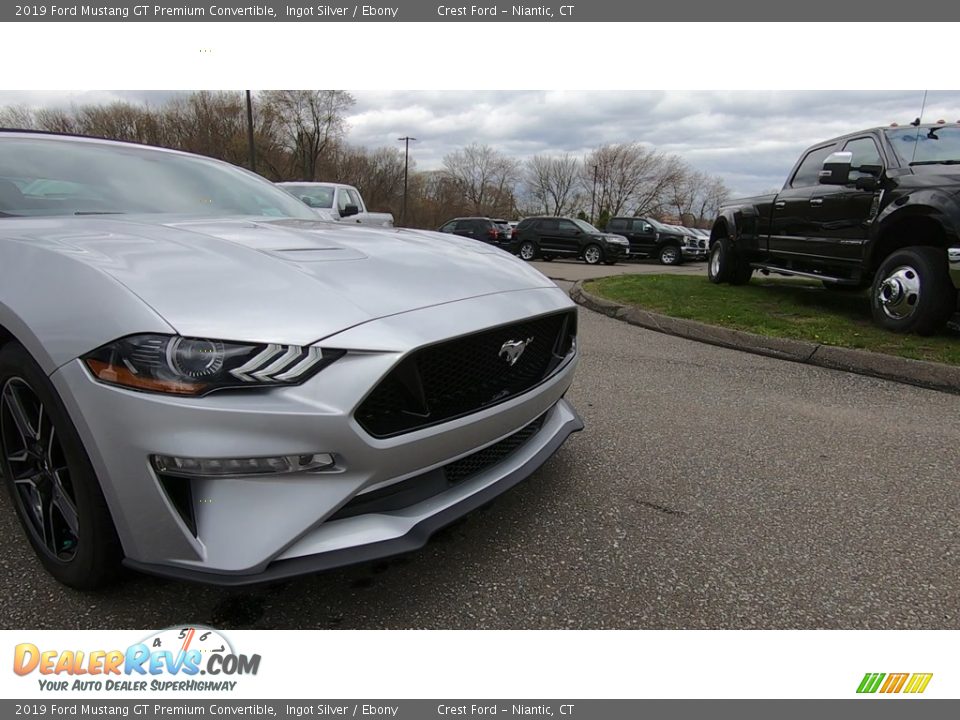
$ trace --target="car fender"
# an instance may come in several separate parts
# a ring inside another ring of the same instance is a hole
[[[960,239],[960,201],[957,196],[936,188],[924,188],[905,194],[901,194],[883,207],[882,197],[879,202],[881,207],[873,223],[865,252],[867,263],[871,262],[879,240],[890,228],[907,218],[916,217],[928,218],[938,224],[945,234],[948,245],[956,245]]]
[[[108,342],[130,334],[142,332],[174,333],[173,328],[137,296],[114,278],[70,255],[70,251],[57,242],[47,246],[41,243],[0,238],[0,325],[22,344],[48,375],[64,364]]]

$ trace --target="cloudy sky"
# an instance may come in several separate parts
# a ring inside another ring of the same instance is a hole
[[[919,114],[924,91],[850,92],[750,91],[658,92],[468,91],[364,91],[353,93],[358,101],[349,116],[349,143],[371,147],[400,145],[395,138],[409,134],[420,141],[411,145],[411,155],[419,169],[437,169],[446,153],[473,142],[488,144],[520,160],[535,154],[569,152],[579,155],[600,144],[638,141],[681,156],[696,169],[722,176],[736,194],[749,194],[779,187],[802,148],[822,139],[874,125],[907,124]],[[78,91],[70,92],[0,92],[0,105],[64,106],[121,99],[159,105],[173,93],[141,91]],[[923,120],[952,122],[960,121],[960,91],[929,91]]]

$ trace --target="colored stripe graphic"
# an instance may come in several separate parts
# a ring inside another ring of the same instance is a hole
[[[907,693],[923,693],[932,678],[933,674],[931,673],[915,673],[912,676],[904,692]]]
[[[858,693],[875,693],[879,687],[881,682],[886,675],[883,673],[871,673],[867,672],[856,691]]]
[[[933,673],[892,673],[888,675],[883,673],[871,673],[867,672],[855,692],[862,694],[870,694],[879,692],[883,694],[890,694],[905,693],[916,694],[923,693],[933,677]]]

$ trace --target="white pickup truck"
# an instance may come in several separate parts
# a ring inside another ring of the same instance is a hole
[[[394,221],[392,214],[368,212],[359,191],[353,186],[336,183],[306,182],[282,182],[277,184],[309,206],[324,220],[338,222],[354,222],[360,224],[384,227],[393,227]]]

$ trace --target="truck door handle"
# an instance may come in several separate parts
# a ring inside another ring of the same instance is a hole
[[[809,202],[810,202],[810,205],[815,206],[822,206],[823,204],[823,198],[811,198]]]
[[[776,209],[783,209],[786,205],[786,201],[777,201],[774,205]]]

